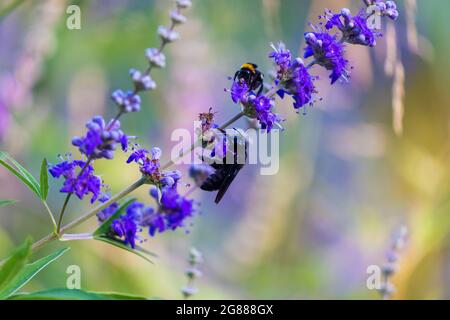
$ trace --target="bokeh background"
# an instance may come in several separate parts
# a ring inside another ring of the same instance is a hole
[[[319,83],[321,101],[303,115],[296,114],[287,102],[278,102],[278,110],[287,120],[281,138],[279,174],[272,176],[261,176],[257,167],[249,166],[243,170],[220,205],[213,204],[213,195],[195,191],[192,196],[201,202],[201,214],[195,218],[189,234],[180,231],[158,235],[144,245],[160,255],[153,265],[133,255],[102,243],[92,242],[71,243],[72,250],[28,284],[26,291],[65,286],[68,265],[79,265],[82,273],[82,288],[97,291],[121,291],[153,297],[180,298],[189,249],[194,246],[204,254],[203,276],[196,284],[200,291],[194,298],[339,299],[377,299],[379,294],[366,288],[366,268],[372,264],[382,265],[392,241],[392,235],[402,224],[409,228],[408,242],[400,258],[400,268],[393,280],[397,290],[393,298],[450,298],[450,174],[449,167],[450,35],[450,1],[399,1],[401,16],[398,22],[390,25],[375,49],[349,48],[348,55],[354,68],[350,84],[329,85],[326,74]],[[158,46],[156,26],[167,23],[172,1],[103,0],[81,1],[26,1],[0,21],[0,150],[9,152],[37,176],[43,157],[54,163],[58,155],[76,151],[70,144],[71,136],[82,134],[86,120],[98,113],[110,117],[117,111],[108,98],[113,89],[130,87],[128,68],[145,68],[144,48]],[[139,136],[139,142],[146,147],[157,145],[166,150],[171,149],[170,135],[173,129],[183,127],[191,130],[197,114],[214,106],[220,123],[238,111],[223,89],[231,84],[228,79],[242,62],[253,61],[266,73],[272,68],[267,56],[270,42],[284,41],[292,52],[300,54],[303,33],[325,8],[360,7],[361,1],[332,0],[194,0],[194,6],[186,12],[189,22],[180,27],[181,40],[167,47],[168,68],[152,73],[159,89],[143,95],[143,111],[123,117],[122,124],[128,134]],[[0,199],[18,199],[16,205],[0,208],[0,256],[5,256],[29,234],[36,240],[51,230],[47,215],[32,193],[4,169],[0,169]],[[115,193],[138,177],[137,168],[125,164],[126,155],[119,153],[114,161],[98,161],[94,166]],[[82,30],[66,29],[66,7],[77,3],[82,9]],[[49,202],[56,212],[65,197],[58,193],[61,181],[52,181]],[[72,201],[65,222],[89,209],[88,201]],[[145,188],[135,193],[142,201],[152,203]],[[64,244],[54,243],[34,255],[38,257]],[[79,232],[94,230],[95,220],[80,227]],[[0,9],[10,1],[1,0]]]

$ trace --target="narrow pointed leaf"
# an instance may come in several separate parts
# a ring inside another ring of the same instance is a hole
[[[6,199],[4,200],[0,200],[0,207],[11,205],[16,203],[18,201],[11,199]]]
[[[0,165],[4,166],[7,169],[23,182],[26,185],[41,199],[41,195],[40,188],[39,184],[33,176],[22,166],[8,154],[0,151]]]
[[[11,300],[146,300],[146,297],[132,295],[123,293],[107,292],[93,292],[81,290],[73,289],[68,289],[63,288],[59,289],[52,289],[41,291],[29,293],[19,293],[9,298]]]
[[[128,251],[136,255],[153,264],[153,261],[147,256],[151,256],[155,257],[158,256],[154,253],[137,246],[134,249],[125,244],[123,241],[116,239],[112,239],[105,236],[97,236],[93,238],[96,240],[102,241],[117,247],[124,250]]]
[[[17,168],[19,172],[23,175],[38,189],[39,189],[39,184],[32,174],[28,171],[18,162],[10,155],[7,153],[5,153],[7,157],[8,160]]]
[[[49,186],[48,183],[48,164],[46,159],[43,159],[41,167],[40,176],[40,191],[41,199],[45,201],[47,199]]]
[[[12,279],[5,285],[0,289],[0,299],[5,299],[11,296],[27,283],[37,274],[45,268],[51,263],[60,257],[70,249],[68,248],[63,248],[51,254],[32,263],[26,265],[18,271]]]
[[[11,256],[7,259],[0,269],[0,298],[2,295],[2,293],[9,284],[13,281],[15,277],[25,266],[31,251],[32,240],[29,237],[22,245],[15,249]]]

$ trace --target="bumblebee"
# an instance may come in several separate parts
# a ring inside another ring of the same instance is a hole
[[[211,167],[216,171],[208,176],[200,187],[202,190],[211,192],[218,191],[215,199],[215,203],[218,204],[239,172],[243,168],[247,158],[248,144],[247,139],[236,136],[233,136],[234,143],[232,144],[233,150],[230,150],[230,144],[226,143],[226,153],[222,160],[222,163],[212,163]],[[231,164],[226,162],[227,156],[231,154],[233,161]],[[240,161],[243,155],[245,157],[244,161]],[[221,130],[221,131],[225,136],[225,131]]]
[[[263,80],[264,76],[257,68],[259,67],[255,64],[251,63],[244,63],[239,70],[235,73],[234,80],[244,81],[248,86],[250,90],[258,90],[256,94],[260,95],[263,89]]]

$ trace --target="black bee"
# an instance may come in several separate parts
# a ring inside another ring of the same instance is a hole
[[[260,95],[263,89],[263,75],[257,68],[259,67],[255,64],[251,63],[244,63],[239,70],[235,73],[234,80],[238,79],[240,81],[245,81],[248,86],[249,86],[250,90],[258,90],[257,94]]]
[[[242,169],[247,158],[247,152],[248,142],[245,138],[241,138],[237,136],[233,136],[234,143],[230,146],[233,146],[233,150],[229,150],[230,144],[226,144],[227,149],[226,154],[223,158],[221,163],[211,163],[211,167],[216,171],[208,176],[199,188],[205,191],[218,191],[217,195],[215,199],[215,203],[218,204],[241,169]],[[233,158],[233,162],[227,164],[226,161],[227,155]],[[243,155],[246,159],[241,159]],[[222,133],[226,134],[223,130]]]

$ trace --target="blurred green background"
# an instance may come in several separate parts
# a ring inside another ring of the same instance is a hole
[[[384,263],[393,232],[402,224],[409,228],[409,239],[400,261],[400,268],[393,280],[397,290],[394,297],[423,299],[450,298],[450,177],[449,162],[450,40],[449,1],[418,1],[416,13],[413,0],[399,1],[401,17],[375,49],[349,47],[348,54],[354,68],[350,83],[330,86],[326,75],[315,69],[322,77],[319,85],[321,101],[303,115],[296,114],[288,102],[278,102],[278,110],[287,120],[281,138],[279,174],[272,176],[261,176],[256,166],[246,166],[219,207],[213,203],[213,195],[196,191],[193,196],[201,202],[201,214],[195,218],[189,234],[179,231],[153,237],[144,245],[160,255],[153,266],[133,255],[102,243],[84,242],[71,243],[72,250],[27,285],[27,290],[66,286],[67,266],[80,265],[83,289],[102,291],[121,291],[153,297],[180,298],[180,289],[186,282],[183,274],[189,249],[193,246],[203,252],[205,261],[201,268],[204,275],[196,284],[200,291],[194,298],[339,299],[377,299],[377,293],[366,288],[366,267]],[[70,144],[72,135],[82,135],[85,121],[98,113],[112,118],[116,111],[109,99],[111,90],[130,87],[129,68],[145,68],[144,49],[158,45],[156,26],[169,23],[168,13],[173,7],[173,1],[103,0],[81,1],[26,1],[0,22],[0,149],[9,152],[37,176],[42,158],[55,163],[58,155],[76,151]],[[167,47],[168,68],[152,72],[159,89],[143,95],[142,112],[123,117],[122,125],[128,134],[139,136],[139,142],[146,147],[157,145],[166,151],[162,158],[169,159],[171,130],[182,127],[191,130],[197,114],[213,107],[220,123],[235,114],[238,108],[223,90],[231,84],[228,79],[243,62],[253,61],[266,73],[272,67],[267,57],[270,42],[284,41],[293,53],[301,53],[302,37],[309,19],[315,20],[324,8],[361,7],[361,1],[237,0],[194,0],[194,6],[186,12],[189,21],[179,28],[181,40]],[[11,248],[31,234],[36,240],[51,230],[47,215],[32,193],[4,169],[0,169],[0,199],[18,199],[16,205],[0,208],[0,256],[5,257]],[[115,161],[97,161],[95,169],[115,193],[139,177],[136,168],[125,164],[126,155],[118,153]],[[82,30],[67,30],[65,10],[70,3],[80,5],[82,14]],[[52,180],[49,204],[56,212],[65,196],[58,193],[60,182]],[[88,201],[72,201],[65,222],[89,209]],[[147,188],[135,192],[141,200],[150,203]],[[80,233],[94,230],[96,219],[80,228]],[[54,243],[34,256],[40,256],[64,244]]]

